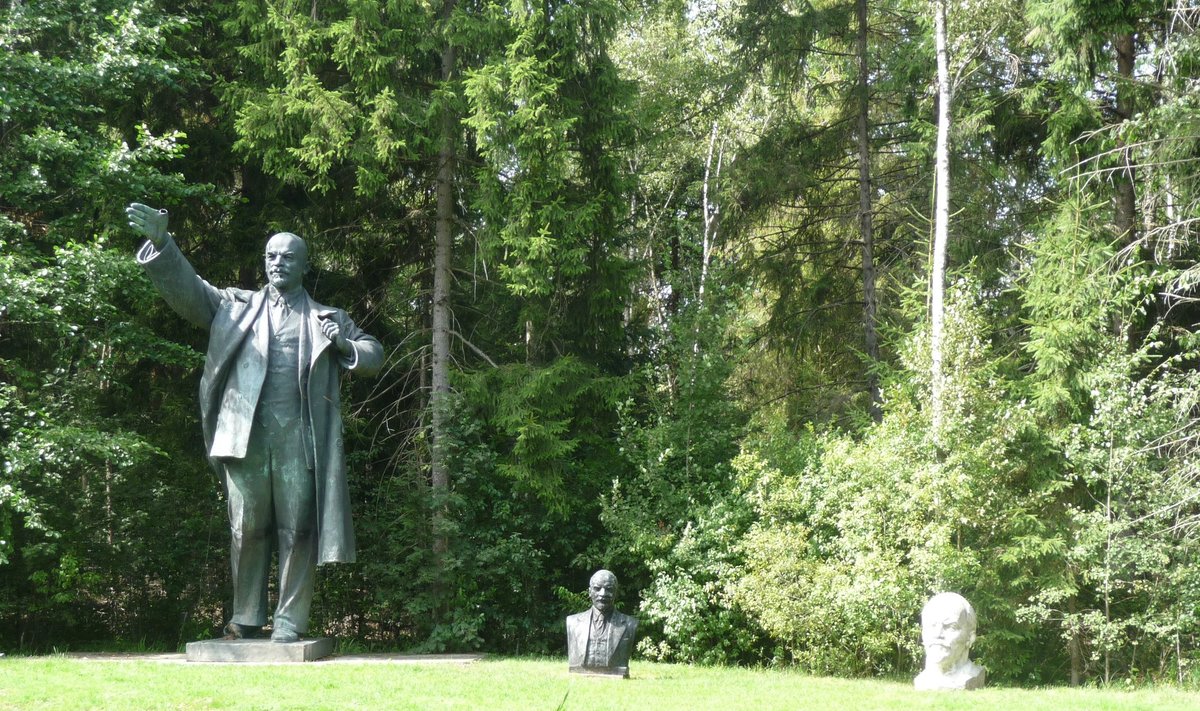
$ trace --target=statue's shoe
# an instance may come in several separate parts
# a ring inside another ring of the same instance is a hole
[[[229,640],[242,639],[252,639],[258,637],[261,631],[260,627],[245,625],[233,622],[229,622],[224,629],[224,635],[223,639]]]
[[[293,630],[281,627],[281,628],[274,629],[271,635],[271,641],[278,643],[286,643],[295,642],[300,639],[300,635]]]

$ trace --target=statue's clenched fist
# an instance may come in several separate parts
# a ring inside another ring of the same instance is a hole
[[[318,317],[323,333],[334,345],[339,351],[345,354],[352,350],[349,344],[341,333],[341,329],[338,323],[332,317],[334,312],[319,312]]]

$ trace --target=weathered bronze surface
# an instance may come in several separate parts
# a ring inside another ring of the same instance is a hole
[[[272,546],[278,550],[279,596],[272,620],[272,641],[292,643],[307,632],[317,564],[354,561],[355,549],[342,438],[339,379],[341,369],[367,375],[376,374],[383,362],[382,344],[359,329],[344,311],[314,302],[301,285],[308,266],[307,244],[291,232],[275,234],[266,243],[264,259],[268,285],[256,291],[215,287],[199,277],[167,232],[168,212],[133,202],[126,210],[130,226],[147,238],[136,256],[164,300],[186,320],[210,332],[200,391],[201,420],[206,450],[227,494],[233,580],[233,615],[226,628],[227,639],[255,638],[268,621],[267,592]]]
[[[618,591],[618,582],[616,576],[608,570],[598,570],[589,580],[589,596],[593,605],[588,611],[566,617],[569,671],[575,673],[628,677],[629,660],[633,647],[638,620],[615,610],[615,602]]]

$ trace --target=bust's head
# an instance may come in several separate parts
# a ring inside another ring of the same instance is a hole
[[[949,674],[959,667],[969,662],[968,653],[976,637],[976,614],[968,601],[957,593],[948,592],[935,595],[926,604],[921,613],[923,645],[926,653],[925,671]]]
[[[613,611],[618,590],[618,582],[616,576],[608,570],[602,569],[594,573],[589,582],[589,597],[595,610],[606,615]]]

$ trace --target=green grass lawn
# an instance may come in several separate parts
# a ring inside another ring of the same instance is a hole
[[[408,709],[604,709],[651,711],[675,709],[755,710],[774,709],[1014,709],[1019,711],[1200,709],[1200,693],[1165,689],[1112,690],[1053,688],[1036,690],[992,688],[971,692],[916,692],[909,684],[882,680],[848,680],[814,677],[788,671],[711,668],[635,662],[628,681],[568,675],[565,660],[488,659],[470,664],[315,663],[287,665],[226,665],[117,660],[94,661],[54,656],[0,659],[0,709]]]

